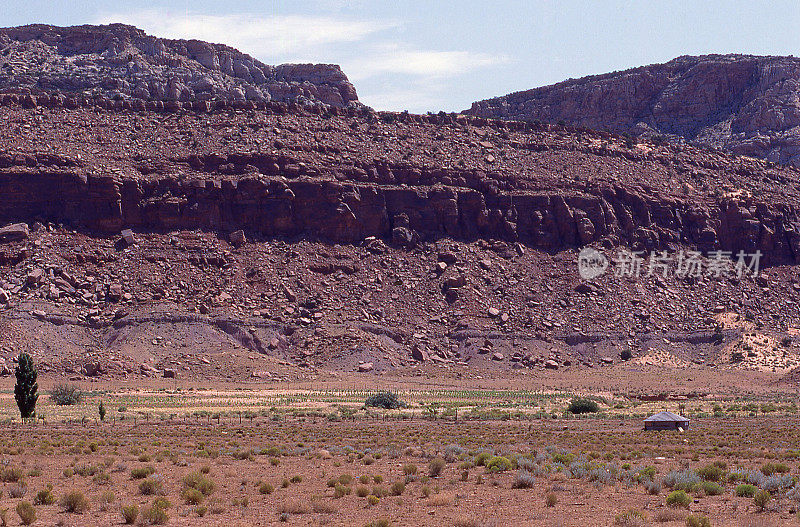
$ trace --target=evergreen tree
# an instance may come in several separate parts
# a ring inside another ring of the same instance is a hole
[[[98,410],[99,416],[101,421],[104,421],[106,414],[106,409],[102,400],[101,400],[99,404]]]
[[[15,370],[16,382],[14,393],[17,404],[22,418],[25,419],[35,416],[35,408],[38,397],[37,371],[30,355],[26,353],[20,353],[18,360],[18,364]]]

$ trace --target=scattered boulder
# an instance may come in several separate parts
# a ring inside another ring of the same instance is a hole
[[[25,240],[29,237],[29,229],[27,224],[23,223],[17,223],[8,225],[0,229],[0,243],[7,243]]]
[[[247,241],[246,236],[243,230],[236,230],[230,234],[229,239],[230,242],[233,246],[238,248],[244,245]]]
[[[177,374],[177,373],[174,369],[170,369],[168,368],[163,370],[163,377],[166,378],[175,378]]]
[[[120,232],[121,237],[118,243],[124,247],[130,247],[136,243],[136,239],[134,234],[131,229],[125,229]]]
[[[374,366],[372,362],[365,362],[367,363],[363,363],[358,366],[358,371],[361,372],[369,372],[373,370]]]
[[[422,362],[429,360],[429,355],[425,346],[421,344],[415,344],[412,348],[412,359]]]

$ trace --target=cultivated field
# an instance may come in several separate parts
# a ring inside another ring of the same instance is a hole
[[[702,517],[714,525],[794,525],[800,494],[794,480],[800,472],[800,418],[791,399],[733,399],[644,402],[611,394],[596,398],[602,411],[588,418],[571,416],[564,411],[573,393],[550,391],[442,389],[438,390],[407,389],[396,392],[408,406],[397,411],[363,407],[370,391],[288,386],[260,390],[155,388],[85,391],[80,404],[59,407],[42,394],[37,424],[20,424],[10,391],[2,392],[0,410],[7,421],[0,432],[2,494],[0,504],[9,525],[19,525],[33,511],[36,525],[123,525],[125,512],[132,523],[178,525],[434,525],[438,526],[599,525],[704,525]],[[686,432],[643,432],[640,417],[666,407],[677,411],[679,407],[694,420]],[[104,422],[99,422],[97,409],[101,399],[108,411]]]

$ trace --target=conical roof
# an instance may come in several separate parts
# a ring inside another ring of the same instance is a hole
[[[673,422],[678,421],[682,422],[689,421],[689,419],[674,413],[667,411],[662,411],[651,416],[645,419],[645,421],[650,421]]]

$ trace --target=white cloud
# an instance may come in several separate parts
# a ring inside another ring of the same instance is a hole
[[[153,9],[105,14],[97,18],[93,23],[104,24],[119,22],[134,25],[153,35],[165,38],[194,39],[229,45],[263,60],[278,58],[283,59],[290,54],[304,56],[313,48],[339,43],[358,42],[373,34],[397,26],[392,22],[365,20],[328,16],[310,16],[288,15],[265,16],[242,14],[220,15],[206,15]]]
[[[462,74],[472,70],[503,63],[508,62],[508,57],[465,51],[448,51],[422,50],[410,48],[397,44],[382,44],[367,52],[365,56],[344,63],[351,79],[358,80],[382,74],[396,74],[420,76],[432,79],[450,77]]]
[[[92,22],[102,24],[121,22],[136,26],[155,36],[167,38],[196,39],[229,45],[270,64],[289,62],[337,62],[356,87],[362,102],[378,109],[420,111],[445,109],[453,105],[453,90],[460,76],[473,71],[510,62],[507,56],[472,51],[424,49],[402,40],[402,26],[397,21],[365,19],[336,13],[321,15],[262,15],[245,13],[213,15],[158,9],[110,12],[101,15]],[[344,0],[316,0],[336,6]]]

